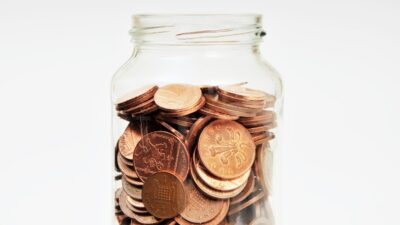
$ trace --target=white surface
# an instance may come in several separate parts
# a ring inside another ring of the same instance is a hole
[[[400,157],[399,130],[400,124],[399,89],[400,79],[398,62],[400,54],[400,2],[392,0],[334,0],[306,1],[290,0],[260,1],[206,0],[199,1],[155,0],[122,0],[116,1],[86,0],[53,1],[47,0],[0,0],[0,199],[0,225],[49,225],[110,224],[110,174],[111,170],[109,102],[109,81],[113,73],[130,56],[131,46],[127,33],[130,23],[130,15],[139,12],[259,12],[265,15],[265,26],[268,32],[263,51],[271,63],[284,75],[286,96],[284,150],[284,213],[285,225],[399,225],[400,221],[398,214]]]

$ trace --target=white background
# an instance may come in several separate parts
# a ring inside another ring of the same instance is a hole
[[[400,72],[399,66],[400,46],[400,2],[395,0],[241,0],[181,0],[70,0],[66,1],[44,0],[0,0],[0,225],[78,225],[85,224],[110,225],[111,207],[111,171],[109,82],[113,73],[129,56],[132,50],[128,33],[131,14],[159,12],[204,13],[256,12],[264,14],[264,23],[268,34],[263,45],[263,51],[266,57],[283,75],[285,86],[284,164],[282,170],[284,181],[284,225],[400,225],[399,209],[400,195],[400,132]]]

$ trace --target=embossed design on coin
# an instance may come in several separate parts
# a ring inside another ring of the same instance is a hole
[[[189,170],[189,154],[185,146],[177,137],[170,133],[163,131],[155,131],[144,136],[137,145],[134,152],[134,161],[135,169],[139,177],[142,181],[146,181],[147,178],[153,174],[160,171],[167,171],[172,173],[179,177],[180,179],[185,180]]]
[[[167,172],[158,172],[149,177],[146,182],[143,188],[143,202],[147,210],[155,217],[164,219],[169,218],[173,218],[184,210],[186,203],[186,197],[184,187],[182,182],[179,178],[172,174]]]
[[[255,145],[250,134],[245,127],[235,121],[223,120],[215,120],[206,127],[204,129],[200,136],[198,146],[198,152],[203,165],[215,176],[225,179],[233,179],[239,177],[248,171],[254,162],[255,158]]]
[[[208,197],[203,194],[196,188],[191,180],[185,184],[186,192],[187,192],[189,201],[184,210],[180,215],[185,219],[193,223],[204,223],[209,221],[216,217],[222,209],[223,203],[225,201],[219,200],[215,200]]]

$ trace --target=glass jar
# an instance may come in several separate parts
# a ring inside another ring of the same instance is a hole
[[[279,74],[261,57],[259,46],[265,33],[262,28],[260,15],[133,15],[133,26],[130,33],[135,45],[132,56],[115,74],[112,81],[113,117],[113,137],[115,149],[115,206],[116,224],[203,224],[268,225],[279,224],[280,189],[275,188],[278,176],[272,176],[278,150],[279,128],[282,105],[282,84]]]

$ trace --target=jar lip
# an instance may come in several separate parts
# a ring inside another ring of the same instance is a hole
[[[231,44],[240,43],[258,43],[265,34],[262,28],[262,14],[257,14],[246,13],[244,14],[138,14],[132,16],[132,26],[130,33],[135,43],[150,44],[194,44],[198,43],[202,44],[207,43],[214,44],[227,43]]]

